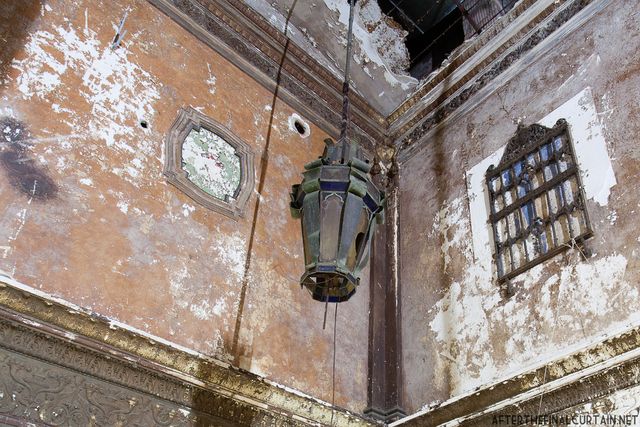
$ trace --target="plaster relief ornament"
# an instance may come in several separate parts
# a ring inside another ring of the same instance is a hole
[[[254,186],[253,154],[249,146],[223,126],[193,109],[187,109],[181,111],[170,131],[165,146],[166,153],[165,171],[168,181],[177,187],[201,205],[235,219],[244,216],[244,209]]]

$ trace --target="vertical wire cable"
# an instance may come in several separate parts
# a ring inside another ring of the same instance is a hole
[[[334,322],[333,339],[333,355],[332,378],[332,407],[331,420],[330,425],[333,426],[335,409],[335,381],[336,375],[335,377],[336,371],[336,341],[337,319],[337,315],[338,303],[336,303],[335,306]]]

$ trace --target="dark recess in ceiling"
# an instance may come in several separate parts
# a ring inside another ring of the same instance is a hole
[[[377,0],[384,14],[388,15],[401,24],[408,33],[406,43],[410,56],[411,62],[409,73],[416,78],[421,78],[440,66],[456,47],[460,45],[467,39],[481,32],[497,18],[503,15],[511,9],[517,0]]]

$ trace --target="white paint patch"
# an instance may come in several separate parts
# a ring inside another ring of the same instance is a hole
[[[25,46],[26,59],[12,62],[13,67],[18,70],[17,88],[24,99],[38,98],[51,101],[53,112],[63,113],[67,118],[62,121],[83,134],[102,140],[110,147],[125,154],[151,157],[156,155],[156,142],[140,136],[139,122],[143,119],[149,122],[156,115],[152,104],[160,98],[157,82],[154,77],[129,59],[130,52],[124,47],[112,51],[107,42],[101,42],[95,31],[88,29],[79,34],[72,26],[56,26],[50,31],[38,31],[31,34]],[[61,109],[58,105],[70,105],[70,100],[78,95],[89,105],[90,112],[85,115],[77,112],[84,110],[84,105],[74,109]],[[137,186],[141,167],[134,163],[127,171],[127,176],[122,176]],[[62,85],[62,81],[76,76],[81,78],[80,85]],[[132,147],[127,141],[136,140],[136,146]]]
[[[195,317],[201,320],[206,320],[210,319],[212,314],[212,310],[210,306],[208,301],[206,299],[201,301],[197,304],[193,304],[189,307],[190,311],[194,314]]]
[[[186,203],[182,205],[182,211],[183,215],[185,218],[191,216],[189,215],[195,211],[195,207]]]
[[[215,315],[220,316],[221,316],[226,309],[227,306],[226,301],[224,298],[219,298],[216,302],[212,310]]]
[[[386,22],[376,1],[368,2],[359,2],[356,7],[358,11],[354,17],[353,33],[361,48],[361,58],[355,62],[366,64],[370,61],[385,69],[384,77],[391,86],[399,86],[404,90],[408,90],[418,85],[418,80],[406,74],[401,74],[408,66],[409,55],[404,42],[406,31],[389,26]],[[339,14],[339,22],[348,28],[349,18],[349,3],[342,0],[322,0],[329,9]],[[371,33],[368,28],[374,28]]]
[[[603,126],[599,120],[592,93],[591,88],[587,87],[540,121],[541,125],[551,127],[561,118],[566,119],[569,123],[578,163],[580,167],[582,181],[587,198],[593,200],[602,206],[607,206],[611,188],[617,183],[604,138]]]
[[[12,248],[9,246],[0,246],[0,253],[2,253],[2,258],[5,259],[7,258],[9,253],[10,253]]]
[[[128,213],[129,207],[128,203],[125,202],[121,200],[119,201],[118,201],[116,205],[120,210],[122,213],[126,215]]]
[[[86,186],[93,186],[93,182],[92,179],[88,178],[83,178],[79,180],[80,183]]]
[[[219,239],[214,242],[213,247],[218,253],[218,260],[222,262],[230,271],[238,280],[242,278],[244,274],[244,269],[246,258],[246,240],[240,233],[236,232],[231,235],[218,234]]]
[[[207,63],[207,65],[209,76],[206,82],[209,88],[209,92],[211,95],[215,95],[216,89],[216,78],[214,74],[212,73],[210,64]]]
[[[465,199],[461,198],[456,198],[451,202],[444,205],[433,221],[432,234],[439,234],[442,241],[441,249],[444,260],[444,271],[446,272],[451,259],[449,251],[452,247],[459,248],[463,240],[469,237],[469,231],[468,223],[462,220],[464,213],[464,203]]]

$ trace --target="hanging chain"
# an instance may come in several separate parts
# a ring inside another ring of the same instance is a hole
[[[340,141],[346,142],[348,138],[348,128],[350,121],[349,83],[349,79],[351,56],[352,42],[353,30],[354,12],[356,0],[348,0],[350,5],[349,23],[348,28],[347,45],[346,58],[345,71],[342,94],[343,94],[343,104]],[[346,156],[346,151],[347,143],[343,147],[343,160]]]

